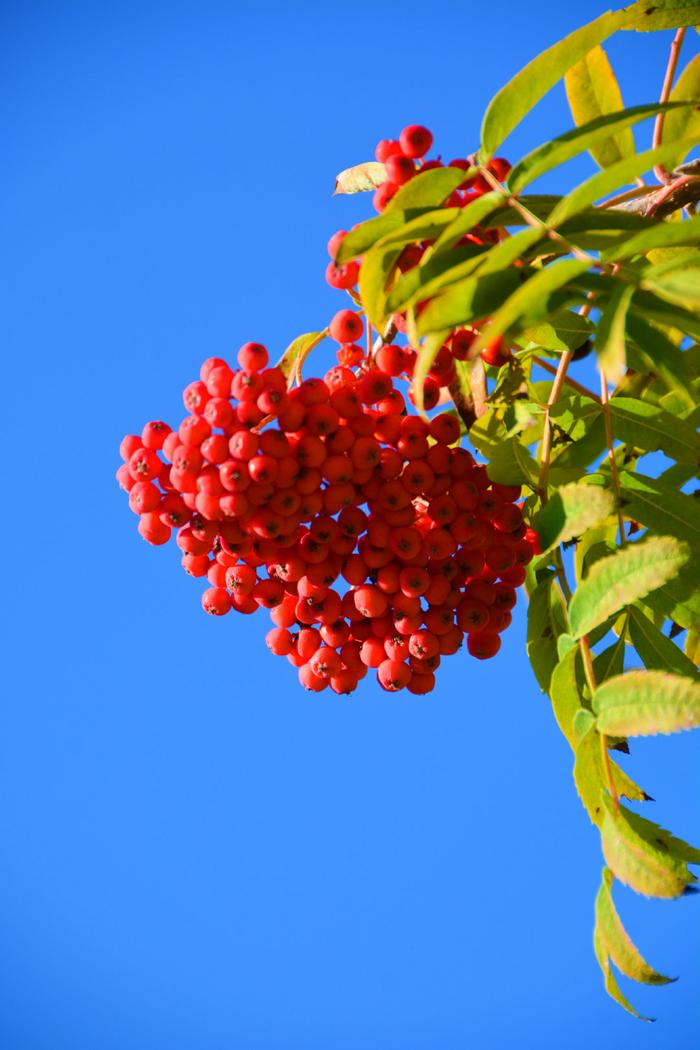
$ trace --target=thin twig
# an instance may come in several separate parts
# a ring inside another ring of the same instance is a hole
[[[676,33],[670,48],[670,52],[659,101],[662,105],[668,101],[671,91],[680,53],[681,46],[686,32],[686,28],[679,28]],[[660,146],[662,141],[665,113],[662,111],[656,115],[652,141],[652,149]],[[673,175],[661,164],[654,166],[654,174],[660,183],[667,184],[673,181]]]
[[[574,354],[574,350],[567,350],[561,357],[545,410],[543,435],[540,453],[540,471],[538,483],[538,489],[543,506],[548,501],[547,488],[549,475],[552,441],[552,432],[550,414],[560,394],[566,378],[566,372]]]

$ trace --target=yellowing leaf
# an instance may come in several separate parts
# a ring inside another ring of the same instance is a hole
[[[625,930],[617,912],[612,895],[613,874],[607,869],[603,869],[602,880],[595,904],[596,927],[601,939],[615,966],[626,976],[640,983],[655,985],[661,985],[673,982],[675,978],[666,977],[655,971],[644,959]]]
[[[603,487],[580,483],[572,483],[558,488],[544,508],[538,513],[533,524],[539,536],[542,553],[563,542],[579,536],[614,513],[615,503],[612,494]]]
[[[669,112],[664,119],[662,141],[671,143],[694,137],[700,138],[700,55],[695,55],[683,71],[674,87],[670,97],[671,101],[696,101],[696,107]],[[689,150],[679,151],[674,161],[669,162],[673,168],[682,161]]]
[[[576,590],[570,604],[571,631],[576,638],[580,638],[624,607],[642,598],[675,576],[689,559],[690,552],[687,545],[670,537],[647,538],[596,562]]]
[[[647,1022],[653,1022],[653,1018],[643,1016],[636,1011],[622,993],[612,972],[609,955],[597,925],[594,931],[593,943],[595,955],[604,977],[605,989],[608,995],[634,1017]]]
[[[696,881],[685,862],[672,854],[663,838],[662,829],[658,829],[659,835],[655,836],[656,826],[649,821],[631,820],[637,816],[621,805],[616,808],[610,796],[604,794],[600,797],[605,811],[601,827],[602,848],[608,866],[619,880],[641,894],[662,899],[672,899],[682,895],[688,886]]]
[[[682,675],[655,670],[634,670],[608,679],[597,689],[593,699],[594,709],[597,713],[599,731],[608,735],[643,736],[661,733],[667,734],[700,727],[700,683]]]
[[[277,363],[277,367],[281,369],[290,382],[301,380],[301,368],[304,361],[313,348],[321,343],[327,334],[327,330],[319,332],[312,332],[304,334],[298,337],[291,343]]]
[[[595,341],[595,347],[600,369],[612,383],[617,384],[626,372],[626,326],[627,312],[635,288],[631,285],[616,287],[601,316]]]
[[[384,164],[374,161],[370,161],[341,171],[337,176],[334,189],[334,195],[343,194],[353,194],[373,190],[387,180],[386,170]]]
[[[576,125],[582,125],[599,117],[623,110],[623,102],[618,82],[603,46],[597,45],[567,72],[565,79],[566,94]],[[628,127],[590,146],[590,152],[600,167],[604,168],[635,153],[635,142],[632,130]]]

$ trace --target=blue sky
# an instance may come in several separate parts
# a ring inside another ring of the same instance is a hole
[[[209,355],[230,356],[249,338],[280,352],[296,334],[323,326],[339,304],[323,277],[329,235],[368,214],[368,200],[331,198],[335,172],[372,156],[375,142],[414,121],[429,124],[446,158],[475,149],[482,110],[493,92],[539,50],[603,8],[579,2],[575,15],[550,3],[325,5],[27,3],[0,10],[0,132],[3,146],[0,328],[6,359],[5,462],[6,697],[0,741],[1,926],[0,1041],[6,1050],[230,1050],[449,1050],[460,1047],[666,1047],[698,1030],[700,994],[699,901],[649,902],[616,888],[627,928],[653,964],[682,981],[664,989],[628,989],[641,1010],[661,1018],[655,1027],[633,1022],[606,998],[591,949],[592,910],[601,864],[597,837],[574,793],[570,755],[525,660],[522,602],[497,660],[482,664],[459,654],[444,665],[433,697],[388,696],[367,680],[351,700],[304,694],[288,664],[266,653],[263,618],[206,618],[199,606],[199,586],[181,572],[175,548],[148,548],[114,480],[119,439],[151,418],[179,419],[181,391]],[[652,816],[698,843],[698,741],[687,735],[636,742],[626,767],[655,798]],[[656,98],[671,34],[623,36],[609,46],[628,105]],[[508,144],[511,158],[569,125],[563,91],[557,88]]]

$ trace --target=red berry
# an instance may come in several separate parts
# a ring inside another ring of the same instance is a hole
[[[353,311],[348,309],[344,309],[335,314],[329,325],[330,334],[333,339],[340,343],[350,343],[354,342],[361,337],[364,330],[364,325],[362,319]]]
[[[213,587],[206,590],[202,595],[202,605],[205,611],[210,614],[219,616],[228,613],[231,607],[231,598],[228,591],[224,588],[218,587]]]
[[[403,129],[399,140],[402,152],[406,157],[417,158],[423,157],[427,153],[431,147],[433,142],[433,134],[426,128],[419,125],[410,125]]]

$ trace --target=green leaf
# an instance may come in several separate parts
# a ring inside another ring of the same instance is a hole
[[[694,107],[676,111],[666,115],[662,135],[662,141],[672,143],[700,136],[700,55],[695,55],[681,73],[671,93],[670,99],[674,101],[687,100],[694,103]],[[680,151],[670,165],[672,169],[682,162],[686,154]]]
[[[665,671],[684,675],[692,679],[699,677],[694,662],[646,616],[638,608],[632,607],[630,611],[629,633],[632,644],[648,670]]]
[[[558,662],[557,639],[564,632],[566,624],[566,608],[560,590],[554,582],[554,573],[549,573],[539,582],[530,596],[528,608],[527,651],[531,666],[542,691],[548,692],[552,673]],[[559,716],[555,707],[555,715],[559,722]],[[562,725],[562,731],[566,734],[566,730]],[[579,707],[576,701],[575,708]]]
[[[623,613],[623,627],[614,643],[607,648],[593,659],[593,668],[595,681],[600,683],[613,676],[623,673],[625,652],[626,645],[625,640],[627,628],[627,619]]]
[[[666,977],[655,971],[644,959],[625,930],[615,907],[612,895],[613,874],[609,869],[603,869],[601,886],[597,895],[595,908],[596,926],[605,948],[618,970],[629,978],[638,982],[651,985],[661,985],[673,982],[675,978]]]
[[[385,164],[373,161],[351,167],[340,172],[336,179],[334,191],[334,195],[343,194],[353,194],[373,190],[386,181],[387,177]]]
[[[576,747],[573,775],[577,791],[592,823],[597,826],[601,823],[603,810],[601,800],[604,789],[604,780],[600,748],[601,740],[593,721],[580,738]]]
[[[539,536],[543,554],[558,544],[582,535],[588,529],[596,525],[615,512],[615,504],[612,494],[602,487],[581,483],[573,483],[557,489],[550,500],[534,519],[533,525]]]
[[[434,208],[443,203],[464,180],[476,174],[478,169],[472,167],[466,171],[456,168],[446,167],[420,172],[402,186],[388,204],[385,211],[390,212],[427,207]]]
[[[643,820],[622,805],[616,809],[613,801],[606,793],[601,796],[604,811],[601,828],[602,847],[606,863],[617,879],[642,895],[664,899],[672,899],[682,895],[688,886],[696,881],[684,861],[670,853],[661,833],[662,829],[651,823]]]
[[[700,4],[695,0],[652,0],[638,0],[623,11],[624,18],[620,28],[626,30],[649,31],[700,25]]]
[[[604,977],[604,984],[607,994],[635,1018],[651,1023],[654,1019],[639,1014],[632,1006],[622,993],[612,972],[609,955],[596,925],[593,939],[594,951],[599,965]]]
[[[662,451],[677,462],[684,463],[697,463],[700,459],[700,437],[693,427],[655,405],[651,405],[633,398],[621,397],[613,397],[610,402],[613,432],[615,438],[647,452]]]
[[[327,335],[327,330],[322,331],[306,333],[296,338],[288,347],[276,365],[288,379],[300,381],[302,364],[308,355]]]
[[[645,603],[656,612],[663,614],[681,627],[690,630],[700,630],[700,573],[696,564],[688,563],[681,576],[669,581],[645,598]]]
[[[693,373],[688,363],[687,351],[680,350],[665,334],[638,314],[636,310],[630,310],[627,316],[627,334],[634,342],[642,358],[643,367],[657,376],[669,390],[674,391],[681,399],[686,408],[692,408],[695,402],[692,395]]]
[[[482,195],[461,209],[456,209],[457,214],[452,220],[449,226],[440,234],[433,247],[433,255],[451,248],[464,236],[490,216],[503,202],[503,193],[498,191],[491,191]]]
[[[461,245],[451,250],[427,257],[421,264],[403,273],[387,298],[387,310],[394,312],[404,309],[407,305],[414,305],[417,301],[431,298],[447,287],[473,274],[479,267],[481,260],[489,249],[476,245]]]
[[[516,436],[508,439],[495,449],[488,466],[488,473],[491,480],[499,484],[510,485],[519,485],[526,484],[534,489],[538,482],[538,467],[531,454],[521,445]]]
[[[571,280],[588,270],[589,264],[587,260],[573,259],[563,259],[555,262],[544,269],[538,271],[515,290],[503,304],[493,314],[490,322],[475,342],[473,348],[475,353],[487,343],[501,335],[523,318],[535,320],[546,317],[549,311],[549,304],[552,294],[558,291]]]
[[[684,651],[687,658],[696,668],[700,661],[700,631],[690,630],[687,633]]]
[[[626,517],[637,521],[659,533],[673,536],[700,545],[700,508],[696,499],[677,490],[661,480],[636,473],[623,472],[620,476],[624,512]]]
[[[656,165],[669,163],[680,148],[692,148],[696,143],[696,139],[688,139],[680,143],[668,144],[637,154],[616,163],[589,178],[564,197],[549,216],[549,225],[553,227],[561,225],[564,221],[607,195],[633,182],[636,178],[649,171]]]
[[[609,36],[623,23],[622,12],[614,13],[607,12],[587,25],[578,29],[559,42],[543,51],[498,92],[489,105],[485,114],[481,130],[482,148],[482,159],[487,160],[522,119],[577,61]]]
[[[571,349],[577,349],[582,346],[594,331],[594,326],[588,318],[568,309],[555,310],[546,320],[524,330],[517,339],[523,346],[532,343],[538,347],[561,352]]]
[[[609,679],[598,687],[593,699],[593,706],[598,716],[598,729],[606,735],[643,736],[673,733],[700,727],[700,683],[682,675],[655,670],[635,670]]]
[[[677,574],[689,558],[689,547],[670,537],[649,537],[596,562],[592,567],[573,595],[569,608],[571,632],[577,638],[581,638],[612,615],[658,588]]]
[[[578,685],[576,670],[576,661],[578,657],[578,649],[575,644],[550,671],[550,679],[549,688],[553,711],[559,728],[571,747],[575,752],[577,743],[574,731],[574,719],[582,703]]]
[[[493,314],[501,304],[521,282],[517,268],[483,276],[472,276],[458,282],[433,299],[418,318],[418,332],[422,335],[432,331],[452,328],[478,320]]]
[[[387,316],[386,301],[389,289],[388,281],[403,247],[392,246],[384,247],[380,242],[368,251],[364,257],[360,269],[358,288],[362,303],[372,324],[381,331],[384,327]]]
[[[518,192],[536,178],[571,159],[588,148],[595,157],[610,154],[610,164],[634,153],[634,141],[631,129],[632,125],[670,108],[682,108],[658,104],[642,105],[623,110],[620,102],[616,112],[608,111],[603,115],[594,117],[590,114],[584,119],[588,122],[574,118],[579,126],[538,147],[516,164],[511,171],[506,182],[513,193]],[[578,67],[574,67],[566,76],[567,94],[569,90],[569,79]],[[625,152],[621,151],[624,145],[632,147]],[[611,151],[620,149],[613,158]],[[579,65],[588,61],[585,57]]]
[[[409,219],[405,212],[385,210],[383,213],[360,224],[354,229],[349,231],[342,240],[336,255],[336,262],[341,265],[363,254],[386,235],[404,226]],[[412,214],[411,218],[418,217]]]
[[[682,270],[664,273],[655,278],[651,269],[645,272],[642,279],[643,287],[653,292],[670,303],[691,311],[700,309],[700,267],[689,267]]]
[[[680,221],[661,221],[636,234],[621,244],[602,252],[601,258],[605,261],[617,261],[634,257],[636,255],[645,255],[652,250],[674,246],[693,245],[700,244],[700,216],[696,216],[688,220]]]
[[[614,291],[607,305],[602,311],[595,340],[595,347],[600,368],[611,382],[617,384],[626,372],[626,327],[627,313],[634,290],[634,286],[619,285]]]
[[[634,812],[627,810],[626,818],[631,827],[641,836],[654,843],[661,849],[678,860],[684,861],[688,863],[700,864],[700,851],[685,841],[673,836],[665,829]]]
[[[604,49],[598,44],[566,73],[565,86],[570,108],[576,124],[585,126],[598,119],[612,116],[611,124],[623,109],[623,101],[619,85]],[[592,156],[602,169],[635,153],[635,142],[631,128],[624,124],[610,129],[594,142],[587,144]]]

